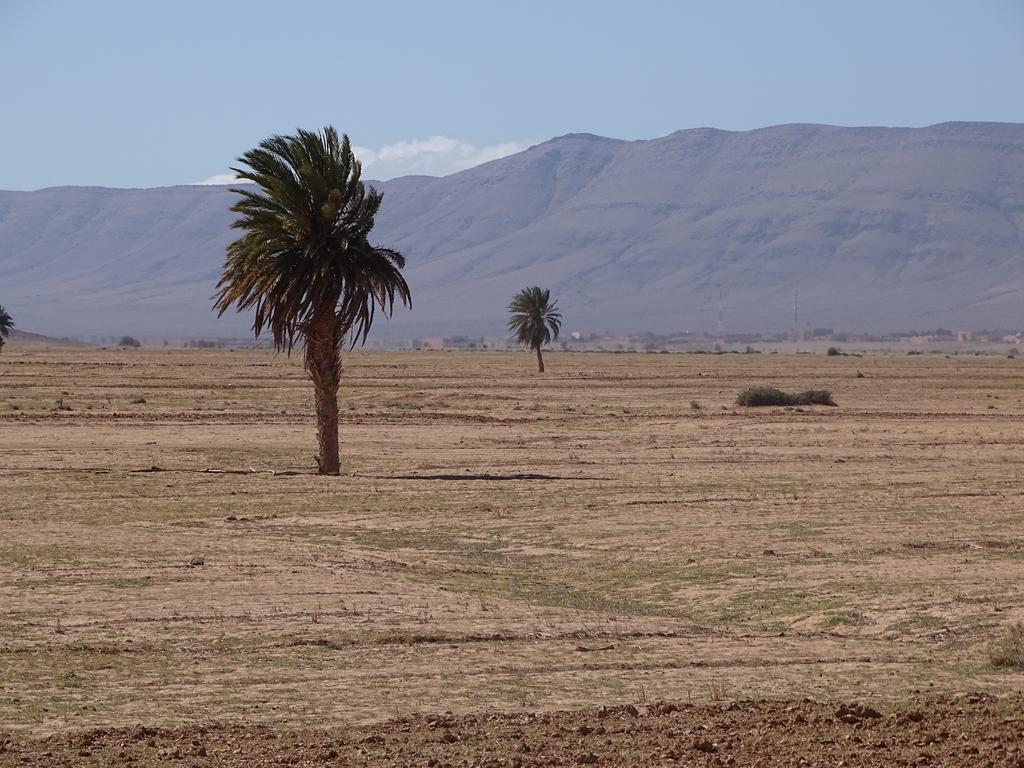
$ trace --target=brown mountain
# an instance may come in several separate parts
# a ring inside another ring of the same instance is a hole
[[[501,333],[508,299],[526,284],[548,285],[560,299],[568,330],[714,329],[720,290],[724,298],[726,329],[783,329],[791,325],[793,290],[799,287],[802,318],[816,325],[868,330],[936,327],[1024,327],[1024,124],[948,123],[924,128],[848,128],[814,125],[786,125],[752,131],[684,130],[656,140],[627,142],[580,134],[559,137],[514,155],[444,178],[406,177],[379,184],[386,196],[376,232],[378,240],[407,254],[415,309],[379,326],[383,336]],[[245,318],[217,319],[208,308],[228,240],[232,194],[217,186],[150,189],[54,188],[31,192],[0,192],[0,300],[22,325],[55,334],[194,334],[232,336],[245,331]]]

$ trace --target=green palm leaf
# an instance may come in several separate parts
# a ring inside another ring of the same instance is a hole
[[[6,340],[15,326],[13,319],[9,313],[5,310],[3,306],[0,306],[0,350],[4,345]]]
[[[352,343],[365,342],[377,310],[391,316],[396,301],[411,307],[411,292],[401,272],[405,260],[395,251],[373,247],[367,239],[384,196],[360,182],[361,166],[352,153],[349,139],[328,126],[321,134],[300,130],[296,136],[273,136],[239,158],[247,167],[232,169],[240,179],[252,181],[258,189],[233,188],[240,198],[230,209],[240,217],[231,225],[245,233],[230,245],[214,306],[222,314],[234,305],[238,310],[255,309],[253,332],[258,336],[266,329],[272,332],[276,348],[291,351],[296,341],[327,313],[335,314],[340,341],[352,330]]]

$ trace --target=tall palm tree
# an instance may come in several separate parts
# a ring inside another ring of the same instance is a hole
[[[550,300],[550,290],[535,286],[526,288],[516,295],[508,307],[510,314],[507,328],[515,334],[518,341],[536,351],[539,373],[545,371],[541,347],[558,338],[561,322],[561,315],[557,310],[557,303]]]
[[[11,331],[14,328],[15,324],[9,313],[0,304],[0,349],[1,351]]]
[[[233,305],[239,310],[255,309],[253,331],[257,338],[266,327],[272,332],[276,350],[290,353],[298,338],[305,346],[304,367],[313,381],[319,445],[319,473],[336,476],[340,471],[337,392],[340,384],[342,347],[351,333],[351,344],[364,343],[378,309],[389,317],[397,300],[411,308],[411,291],[401,272],[406,260],[396,251],[371,245],[368,238],[383,196],[360,181],[361,165],[353,155],[347,134],[340,139],[332,126],[318,133],[300,130],[293,136],[272,136],[238,158],[247,168],[232,168],[238,179],[253,182],[256,190],[233,188],[241,198],[230,209],[241,216],[231,225],[245,233],[228,246],[224,270],[214,305],[221,316]]]

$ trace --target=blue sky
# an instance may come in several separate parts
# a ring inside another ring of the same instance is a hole
[[[0,0],[0,189],[31,189],[57,185],[152,186],[198,182],[225,172],[239,154],[270,134],[334,124],[361,147],[367,176],[383,178],[408,172],[447,173],[565,133],[588,132],[628,139],[650,138],[683,128],[704,126],[740,130],[787,122],[919,126],[950,120],[1024,121],[1024,0],[849,0],[561,1],[303,2],[155,0]]]

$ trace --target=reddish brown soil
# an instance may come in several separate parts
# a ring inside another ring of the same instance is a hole
[[[209,766],[560,766],[587,765],[616,766],[677,765],[712,766],[1024,766],[1024,697],[997,698],[977,694],[959,697],[911,701],[883,712],[858,703],[837,705],[817,702],[739,702],[704,705],[669,703],[535,714],[418,715],[367,727],[324,730],[285,730],[266,727],[211,724],[169,728],[132,727],[90,730],[38,739],[0,734],[0,764],[45,766],[156,765]]]

